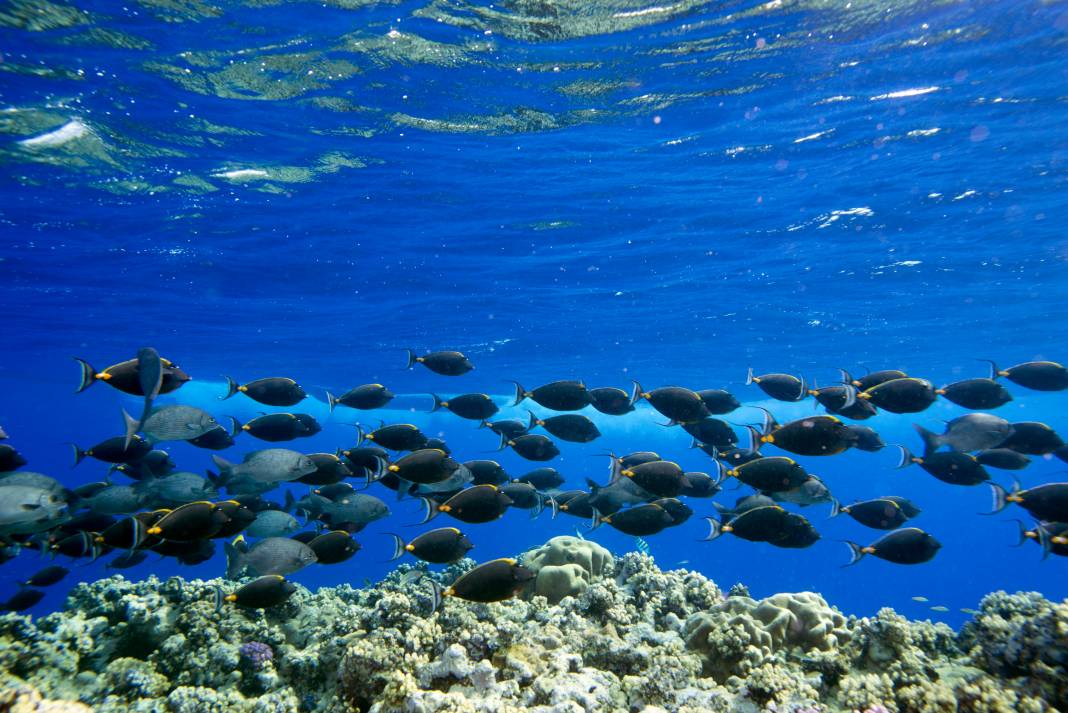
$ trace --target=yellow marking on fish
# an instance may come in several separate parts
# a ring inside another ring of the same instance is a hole
[[[243,385],[237,387],[238,392],[247,392],[248,388],[247,386]]]
[[[102,372],[95,375],[94,376],[95,379],[102,380],[106,381],[111,379],[112,375],[106,372]]]
[[[409,552],[414,552],[415,547],[411,544],[409,544],[405,546],[405,550]]]

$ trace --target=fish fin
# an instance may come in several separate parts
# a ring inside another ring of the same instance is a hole
[[[856,387],[851,384],[845,384],[846,395],[847,394],[845,403],[841,406],[839,410],[847,409],[856,404],[857,392]]]
[[[988,482],[992,495],[992,510],[987,513],[981,513],[987,515],[992,515],[1002,511],[1007,507],[1009,491],[997,483],[992,482]]]
[[[428,579],[431,589],[431,609],[429,613],[431,616],[438,611],[442,604],[444,596],[443,595],[443,591],[440,584],[438,584],[434,579]]]
[[[358,436],[356,447],[359,448],[366,439],[366,435],[361,424],[357,423],[355,426]]]
[[[410,494],[414,484],[410,481],[398,478],[398,486],[396,492],[396,500],[400,501],[404,498],[406,494]]]
[[[237,579],[244,568],[244,559],[243,554],[236,545],[228,542],[224,542],[224,548],[226,559],[226,572],[225,577],[232,580]]]
[[[283,509],[287,514],[291,514],[293,510],[296,500],[291,490],[287,490],[285,494]]]
[[[748,367],[746,380],[744,385],[748,386],[754,383],[754,373],[752,367]]]
[[[644,390],[639,382],[635,380],[632,380],[633,386],[629,404],[633,407],[641,398],[641,394],[644,393]]]
[[[978,361],[987,363],[990,367],[988,378],[992,380],[996,380],[999,376],[1000,371],[995,361],[986,359],[975,359]]]
[[[832,518],[837,517],[842,511],[840,502],[835,498],[831,497],[831,511],[829,517]]]
[[[585,480],[590,490],[591,496],[596,496],[596,495],[602,487],[591,479],[587,477]]]
[[[604,519],[600,512],[595,508],[591,508],[593,513],[591,518],[591,522],[588,528],[591,531],[596,529],[601,526],[604,521]]]
[[[214,608],[215,612],[219,612],[222,608],[224,597],[221,587],[217,586],[213,586],[213,598]]]
[[[1018,540],[1013,547],[1019,547],[1026,543],[1027,539],[1030,539],[1027,536],[1028,531],[1024,522],[1018,519],[1014,519],[1010,521],[1016,523],[1018,530]],[[1041,522],[1037,524],[1041,527]]]
[[[97,380],[95,376],[97,372],[88,362],[75,356],[73,359],[79,363],[81,370],[81,374],[80,383],[75,393],[79,393],[87,389]]]
[[[927,457],[938,449],[942,444],[942,440],[940,436],[918,424],[913,424],[914,428],[922,439],[924,446],[923,457]]]
[[[514,401],[512,406],[518,406],[526,397],[526,391],[520,383],[516,381],[510,381],[515,386]]]
[[[718,513],[722,514],[727,512],[728,508],[724,505],[718,502],[712,502],[713,507]]]
[[[331,392],[327,391],[325,392],[329,410],[332,414],[338,402]]]
[[[509,439],[507,435],[502,433],[500,438],[500,442],[499,447],[494,451],[497,452],[502,451],[507,447]]]
[[[122,412],[125,424],[125,435],[124,450],[128,448],[133,438],[141,426],[141,421],[135,419],[127,412],[124,409]]]
[[[793,401],[797,402],[801,401],[808,395],[806,381],[804,375],[799,377],[800,385],[800,390],[798,395]]]
[[[530,518],[533,519],[537,518],[544,510],[545,504],[545,496],[540,492],[536,491],[537,503],[531,510]]]
[[[424,519],[419,523],[420,525],[425,524],[437,516],[440,511],[434,501],[427,497],[420,498],[424,508]]]
[[[555,520],[558,514],[559,510],[559,504],[556,499],[550,496],[548,499],[551,509],[551,519]]]
[[[163,366],[158,352],[153,347],[143,347],[138,352],[137,356],[139,381],[145,400],[145,416],[149,410],[154,399],[159,395],[162,384],[163,374]]]
[[[1036,526],[1036,532],[1038,537],[1038,541],[1042,549],[1043,554],[1042,559],[1045,560],[1050,555],[1052,544],[1049,531],[1040,523]]]
[[[527,431],[528,432],[538,425],[538,420],[536,415],[532,411],[528,409],[529,418],[528,422]]]
[[[224,400],[228,399],[238,393],[239,389],[239,384],[235,381],[229,376],[225,376],[227,384],[227,394],[221,397],[220,396],[220,400]]]
[[[393,553],[389,560],[390,561],[394,561],[401,558],[405,552],[406,545],[403,539],[399,535],[392,533],[386,533],[394,539],[394,548]]]
[[[760,431],[755,427],[751,425],[745,426],[750,438],[749,449],[755,452],[758,452],[761,445],[760,439],[762,435]]]
[[[72,448],[74,457],[74,461],[71,467],[75,467],[86,457],[87,453],[83,450],[79,448],[76,444],[70,443]]]
[[[225,478],[221,481],[224,485],[230,478],[234,464],[216,454],[212,454],[211,458],[213,462],[220,470],[220,478]]]
[[[842,566],[844,568],[855,564],[861,560],[865,555],[861,546],[851,541],[842,541],[850,548],[851,559],[847,564]]]
[[[838,368],[840,376],[841,383],[846,384],[852,385],[854,380],[849,371],[842,368]]]
[[[908,467],[912,462],[913,456],[909,450],[904,446],[897,445],[891,446],[899,449],[900,453],[900,457],[895,469],[902,469]]]
[[[711,517],[705,517],[704,520],[709,523],[710,529],[709,534],[701,541],[710,541],[719,537],[722,533],[722,522]]]
[[[430,413],[436,412],[442,407],[443,403],[441,398],[435,394],[431,393],[434,403],[432,408],[430,409]]]
[[[414,351],[410,349],[406,349],[407,357],[407,364],[406,369],[412,369],[417,360],[417,357]]]

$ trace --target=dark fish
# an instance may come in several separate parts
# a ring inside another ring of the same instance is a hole
[[[721,420],[712,417],[708,417],[695,422],[681,424],[683,429],[700,443],[712,446],[721,451],[732,448],[738,444],[737,436],[729,424]]]
[[[737,499],[733,508],[728,508],[720,503],[716,502],[712,503],[717,512],[723,517],[725,521],[737,516],[746,511],[759,507],[772,506],[778,505],[770,496],[760,493],[750,495],[744,496]]]
[[[313,493],[332,501],[336,501],[350,496],[355,493],[355,488],[349,483],[343,482],[323,486],[314,490]]]
[[[148,538],[147,529],[163,516],[168,511],[155,511],[157,512],[142,513],[119,520],[96,535],[96,542],[111,548],[130,550],[138,549],[145,545]],[[153,538],[147,542],[147,547],[158,543],[159,538]]]
[[[147,559],[149,553],[145,550],[131,550],[120,554],[107,563],[106,569],[128,569],[141,564]]]
[[[857,394],[857,398],[867,400],[876,407],[897,414],[921,412],[930,406],[937,398],[937,394],[929,380],[908,377],[888,380]]]
[[[354,475],[352,471],[337,455],[330,453],[315,453],[306,455],[317,468],[314,472],[302,476],[295,481],[308,485],[319,486],[334,484]]]
[[[880,496],[880,499],[886,500],[890,500],[898,504],[898,505],[909,519],[917,517],[921,513],[921,509],[908,499],[901,496]]]
[[[826,408],[831,414],[838,414],[843,410],[850,409],[856,402],[856,389],[851,385],[834,385],[809,389],[807,393],[815,398],[818,403]]]
[[[175,558],[179,563],[190,566],[200,564],[213,558],[217,550],[213,540],[198,540],[188,542],[170,541],[164,541],[152,547],[152,551],[162,556]]]
[[[463,463],[463,466],[467,468],[472,474],[472,484],[477,485],[488,484],[499,485],[508,481],[509,477],[502,466],[497,462],[492,460],[472,460]]]
[[[474,366],[465,355],[457,351],[438,351],[418,356],[409,348],[407,368],[411,369],[417,362],[437,374],[449,376],[457,376],[462,375],[472,370]]]
[[[273,377],[263,378],[240,385],[227,375],[227,394],[220,399],[225,400],[240,392],[260,403],[272,406],[285,407],[297,404],[307,396],[306,392],[293,379],[282,377]]]
[[[74,358],[81,366],[81,382],[76,392],[82,392],[97,381],[102,381],[127,394],[138,396],[145,396],[139,371],[138,359],[132,359],[112,365],[99,372],[86,361]],[[158,393],[164,394],[173,392],[192,378],[179,367],[168,359],[160,358],[162,370]]]
[[[807,389],[804,380],[788,374],[772,373],[756,377],[751,367],[747,374],[746,385],[756,384],[762,391],[773,399],[792,402],[801,401],[807,394]]]
[[[768,493],[776,502],[787,502],[797,504],[803,507],[833,500],[827,485],[818,477],[810,474],[799,486],[785,490],[772,491]]]
[[[110,515],[125,514],[134,512],[141,508],[146,502],[146,495],[133,487],[124,485],[104,485],[98,488],[94,487],[84,490],[78,489],[74,492],[80,496],[79,504],[97,513]]]
[[[748,509],[726,521],[718,521],[713,518],[703,518],[710,524],[710,533],[704,540],[714,540],[723,533],[731,533],[745,540],[757,542],[768,542],[786,536],[791,522],[790,513],[777,505],[765,505]]]
[[[326,395],[330,411],[334,410],[337,405],[341,405],[360,410],[369,410],[383,407],[389,403],[395,396],[390,390],[381,384],[374,383],[359,386],[350,390],[339,397],[335,397],[327,390]]]
[[[885,382],[896,379],[909,378],[905,372],[894,369],[888,369],[868,373],[858,379],[854,379],[846,370],[840,370],[843,383],[852,385],[862,392],[868,390]]]
[[[759,450],[746,448],[738,448],[737,447],[715,452],[714,457],[725,464],[729,467],[736,467],[740,465],[763,457]]]
[[[306,544],[316,555],[320,564],[336,564],[346,561],[356,554],[360,547],[359,543],[355,541],[347,531],[341,530],[336,530],[321,534]]]
[[[624,390],[613,387],[599,387],[588,390],[588,395],[591,405],[598,411],[607,415],[623,415],[635,410],[630,401],[630,395]]]
[[[623,533],[634,536],[647,536],[655,534],[676,523],[672,514],[658,504],[647,504],[625,509],[610,515],[602,516],[594,511],[592,530],[604,523],[609,525]]]
[[[728,391],[720,389],[707,389],[695,391],[701,399],[709,413],[715,415],[724,415],[732,412],[741,406],[740,402]]]
[[[437,483],[448,479],[461,465],[440,449],[421,449],[412,452],[396,461],[388,467],[388,471],[402,480],[412,483],[429,484]]]
[[[1019,385],[1033,390],[1044,391],[1058,391],[1068,389],[1068,368],[1058,363],[1049,361],[1035,361],[1023,363],[1004,370],[999,369],[994,361],[984,360],[990,364],[991,368],[989,379],[1004,377]]]
[[[443,451],[451,455],[451,449],[442,438],[435,437],[427,438],[426,448],[435,448]]]
[[[157,521],[153,526],[148,528],[147,533],[167,540],[188,541],[211,538],[216,535],[219,529],[230,519],[224,510],[219,508],[217,504],[206,501],[200,501],[183,505],[169,512]]]
[[[309,437],[319,432],[321,428],[316,420],[308,414],[274,413],[257,417],[241,426],[240,430],[248,433],[261,440],[272,442],[288,441],[301,437]]]
[[[993,509],[991,514],[999,512],[1007,507],[1009,503],[1017,503],[1038,520],[1063,522],[1068,521],[1068,482],[1042,484],[1025,490],[1020,489],[1018,483],[1014,483],[1012,492],[995,483],[990,484],[993,496]]]
[[[74,455],[74,466],[78,465],[86,457],[91,457],[107,463],[119,464],[135,462],[147,456],[152,450],[152,446],[139,436],[135,436],[127,443],[125,437],[117,436],[103,441],[85,450],[80,449],[77,445],[71,444]],[[6,446],[0,445],[0,456],[2,456],[2,451]]]
[[[650,504],[663,508],[670,516],[672,520],[672,526],[676,526],[684,523],[693,515],[693,510],[688,506],[679,500],[674,498],[663,498],[654,501]]]
[[[769,541],[769,544],[777,547],[797,549],[809,547],[820,539],[820,535],[809,521],[802,515],[788,512],[781,534]]]
[[[993,409],[1012,401],[1012,396],[1000,383],[988,378],[973,378],[952,383],[935,390],[937,394],[942,396],[953,403],[968,409]]]
[[[855,543],[847,541],[851,554],[849,565],[855,564],[866,555],[871,554],[877,557],[896,564],[919,564],[931,560],[941,547],[941,543],[931,535],[917,528],[904,528],[889,533],[871,545],[863,547]]]
[[[142,412],[138,421],[139,426],[149,416],[155,399],[159,395],[162,384],[163,374],[163,364],[157,351],[151,347],[145,347],[138,350],[137,361],[138,378],[140,385],[140,389],[144,396]],[[139,427],[127,431],[126,441],[127,445]]]
[[[1068,445],[1062,446],[1054,450],[1052,453],[1054,455],[1059,459],[1067,463],[1068,463]]]
[[[642,488],[631,479],[617,474],[609,484],[602,486],[589,478],[585,479],[589,490],[588,495],[578,501],[587,504],[603,516],[613,514],[625,506],[643,504],[651,500],[654,496]]]
[[[869,427],[854,425],[847,425],[847,428],[853,433],[854,439],[853,447],[859,450],[870,452],[876,452],[887,446],[881,438],[878,433]]]
[[[528,412],[530,416],[528,431],[537,426],[541,426],[552,435],[569,442],[585,443],[590,442],[600,437],[601,433],[593,422],[585,416],[577,414],[566,414],[540,419],[532,412]]]
[[[630,479],[641,488],[654,496],[673,498],[680,494],[682,490],[691,484],[686,478],[683,469],[676,463],[669,461],[656,461],[645,463],[621,470],[620,475]]]
[[[829,413],[853,420],[866,420],[878,414],[878,409],[867,400],[863,399],[856,399],[852,405],[846,408],[832,410],[828,409]]]
[[[51,544],[49,548],[52,552],[74,558],[89,557],[94,560],[106,551],[96,540],[96,535],[88,531],[82,531],[62,538]]]
[[[221,425],[217,425],[216,427],[200,436],[187,441],[190,445],[209,450],[224,450],[235,445],[234,437],[239,431],[229,431]],[[232,422],[235,429],[240,425],[234,420]]]
[[[441,596],[450,596],[470,601],[486,603],[502,601],[515,596],[526,583],[535,578],[536,573],[518,564],[517,560],[504,558],[491,561],[477,566],[460,577],[452,585],[441,592]],[[440,598],[435,597],[435,609]]]
[[[1025,468],[1031,463],[1031,459],[1026,455],[1007,448],[994,448],[980,451],[975,454],[976,460],[981,464],[985,466],[992,467],[1004,470],[1020,470]]]
[[[1022,545],[1029,539],[1036,541],[1043,549],[1043,559],[1050,554],[1061,556],[1068,556],[1068,523],[1058,522],[1038,522],[1033,530],[1028,530],[1022,521],[1016,520],[1019,530],[1019,538],[1016,546]]]
[[[540,491],[550,490],[558,487],[564,483],[565,479],[556,469],[549,467],[534,469],[526,474],[515,479],[518,482],[528,483]]]
[[[497,435],[512,438],[525,434],[527,431],[527,423],[519,420],[510,419],[493,422],[484,421],[480,424],[479,428],[488,428]]]
[[[1013,433],[997,447],[1006,448],[1029,455],[1044,455],[1052,453],[1065,446],[1063,439],[1049,426],[1040,422],[1017,422],[1012,424]]]
[[[319,532],[312,530],[299,532],[291,536],[290,538],[308,545],[314,539],[319,536]]]
[[[511,507],[530,510],[532,511],[532,517],[540,513],[544,507],[544,496],[533,486],[527,483],[515,482],[510,482],[500,486],[501,490],[512,502]]]
[[[416,450],[425,447],[427,438],[414,424],[394,424],[393,425],[383,426],[373,431],[365,433],[360,426],[357,426],[359,436],[357,446],[362,445],[364,441],[368,440],[384,448],[395,451]]]
[[[115,465],[112,470],[120,472],[134,480],[141,480],[164,477],[170,474],[175,470],[175,465],[169,454],[165,450],[150,450],[145,456],[133,463],[120,463]]]
[[[560,411],[568,411],[579,410],[591,404],[590,395],[583,382],[563,380],[543,385],[529,392],[517,382],[512,382],[515,386],[515,398],[513,406],[517,405],[528,397],[540,405],[551,410]]]
[[[559,455],[559,450],[552,440],[545,436],[538,434],[526,434],[510,439],[502,436],[501,444],[498,450],[501,450],[507,446],[511,448],[522,457],[534,461],[548,461]]]
[[[920,465],[922,469],[941,481],[949,484],[970,486],[980,484],[989,480],[989,475],[985,469],[974,456],[958,451],[948,451],[931,453],[921,458],[915,457],[905,448],[898,445],[901,455],[897,468],[903,468],[914,463]]]
[[[633,381],[634,387],[631,396],[631,403],[635,404],[643,398],[657,411],[668,418],[674,423],[679,423],[683,424],[695,422],[707,418],[711,415],[700,396],[695,392],[687,388],[674,386],[662,387],[647,391],[643,388],[639,382]]]
[[[36,572],[20,584],[23,586],[46,587],[56,584],[66,577],[71,572],[66,568],[61,566],[53,565],[44,568]]]
[[[252,608],[270,608],[285,603],[296,591],[296,586],[279,575],[265,575],[241,587],[232,593],[220,598],[221,601],[231,602],[243,607]]]
[[[31,608],[41,601],[45,595],[44,590],[38,589],[21,589],[8,599],[0,604],[0,610],[15,612],[21,612]]]
[[[630,468],[647,463],[664,460],[658,453],[650,451],[640,451],[627,454],[618,458],[611,454],[614,469],[619,469]]]
[[[255,521],[257,513],[251,508],[234,499],[221,501],[216,504],[220,511],[224,513],[228,519],[215,534],[214,538],[223,538],[232,537],[242,532]]]
[[[431,413],[444,408],[463,418],[482,421],[496,414],[500,410],[488,394],[478,393],[470,393],[456,396],[449,399],[443,400],[435,394],[431,394],[434,400],[434,404]]]
[[[841,421],[835,416],[825,415],[812,416],[796,420],[783,425],[777,424],[769,412],[765,411],[765,421],[762,434],[753,427],[749,427],[752,442],[750,447],[758,450],[761,444],[769,443],[797,455],[816,456],[827,456],[841,453],[850,448],[855,441],[854,433]]]
[[[712,497],[720,492],[720,488],[716,480],[706,473],[700,472],[690,471],[685,473],[689,486],[685,487],[680,490],[679,495],[684,496],[698,498],[705,498]]]
[[[1013,427],[1007,420],[990,414],[980,413],[972,413],[947,421],[944,434],[936,434],[914,423],[914,427],[924,441],[925,455],[932,453],[944,445],[956,450],[968,452],[996,447],[1012,435]]]
[[[14,471],[28,462],[16,449],[9,445],[5,444],[0,444],[0,472]]]
[[[765,457],[742,464],[733,468],[720,470],[724,477],[733,477],[746,484],[760,491],[769,492],[786,491],[800,486],[808,480],[809,475],[802,466],[792,459],[787,457]]]
[[[859,523],[868,527],[884,530],[892,530],[898,528],[910,519],[908,515],[898,503],[893,500],[880,498],[843,506],[836,500],[832,500],[831,517],[835,517],[842,513],[846,513]]]
[[[340,453],[353,467],[367,469],[365,470],[376,471],[383,469],[389,462],[389,454],[385,449],[374,446],[363,446],[345,450]]]
[[[421,524],[428,522],[441,512],[447,513],[459,520],[471,524],[476,524],[496,520],[505,513],[512,502],[496,485],[478,485],[463,490],[443,503],[438,504],[428,498],[422,498],[425,509],[425,516]]]
[[[307,545],[298,541],[282,537],[271,537],[260,540],[249,548],[243,537],[240,536],[231,543],[226,543],[225,548],[227,560],[226,578],[232,579],[240,575],[247,568],[257,575],[274,574],[284,575],[298,571],[318,560],[315,552]]]
[[[85,512],[73,516],[65,522],[51,534],[64,536],[77,534],[81,531],[100,532],[116,522],[116,518],[110,515],[90,512]]]
[[[557,512],[563,512],[581,518],[592,518],[595,511],[592,500],[595,494],[582,491],[568,491],[554,496],[552,500],[554,519]]]
[[[432,530],[416,537],[406,544],[399,535],[390,535],[394,538],[395,544],[392,560],[400,559],[406,551],[419,559],[433,564],[446,564],[456,562],[464,558],[469,550],[475,545],[458,529],[449,527]]]

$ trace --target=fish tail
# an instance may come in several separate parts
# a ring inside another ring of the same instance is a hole
[[[799,378],[800,383],[800,390],[798,395],[793,401],[800,401],[804,399],[807,395],[807,388],[806,381],[804,375]]]
[[[141,427],[141,421],[133,417],[127,412],[124,410],[122,411],[125,424],[125,436],[124,449],[128,449],[131,442],[137,432]]]
[[[247,551],[244,540],[242,536],[238,536],[233,542],[224,542],[224,549],[226,557],[226,579],[237,579],[241,572],[245,568],[244,559],[244,552]]]
[[[831,511],[829,517],[832,518],[837,517],[842,511],[840,502],[835,498],[831,497]]]
[[[523,386],[518,381],[512,381],[515,388],[513,407],[518,405],[527,397],[527,393]]]
[[[420,525],[425,524],[436,517],[440,511],[434,501],[427,497],[420,498],[424,508],[424,519],[419,523]]]
[[[845,402],[838,410],[845,410],[855,405],[857,396],[857,388],[851,384],[846,384],[845,386],[846,398]]]
[[[559,510],[559,505],[558,501],[554,498],[550,496],[548,499],[550,505],[551,511],[551,519],[555,520],[558,514]]]
[[[544,510],[545,506],[545,496],[540,491],[536,491],[536,505],[531,510],[530,518],[533,519],[537,518]]]
[[[394,548],[393,553],[389,560],[390,561],[394,561],[401,558],[406,551],[406,544],[400,536],[392,533],[386,533],[394,539]]]
[[[895,467],[897,469],[901,469],[909,466],[913,460],[913,454],[904,446],[897,445],[899,446],[892,446],[899,449],[900,453],[899,461]]]
[[[74,460],[72,468],[78,465],[87,456],[87,452],[81,449],[75,444],[71,443],[71,447],[73,452]]]
[[[629,404],[633,407],[642,397],[642,393],[644,393],[644,390],[639,382],[635,380],[632,380],[633,386]]]
[[[977,359],[977,361],[985,362],[990,366],[989,371],[988,378],[992,380],[997,379],[1000,375],[1000,371],[995,361],[986,359]]]
[[[329,412],[332,414],[337,404],[337,400],[331,392],[327,391],[325,392],[328,404]]]
[[[849,385],[852,385],[854,380],[849,371],[840,367],[838,370],[840,375],[841,383]]]
[[[217,613],[221,610],[224,600],[224,596],[221,587],[217,586],[213,586],[213,597],[214,609]]]
[[[227,392],[225,396],[220,397],[220,400],[225,400],[235,395],[239,390],[239,386],[230,376],[225,376],[227,383]]]
[[[992,501],[992,511],[984,514],[995,514],[1007,508],[1009,492],[1003,487],[996,483],[991,482],[987,484],[991,487]]]
[[[745,383],[746,386],[752,385],[754,382],[754,373],[752,367],[748,367],[746,380]]]
[[[373,483],[383,478],[386,472],[387,466],[387,462],[385,459],[375,456],[376,468],[373,470],[365,468],[367,472],[365,480],[366,480],[366,487],[369,487]]]
[[[431,413],[435,412],[442,408],[442,399],[435,394],[431,393],[434,403],[432,408],[430,410]]]
[[[296,500],[291,490],[287,490],[285,494],[284,504],[283,511],[287,513],[292,513]]]
[[[597,529],[604,522],[604,518],[596,508],[591,508],[593,512],[589,529],[591,531]]]
[[[239,420],[233,416],[229,416],[231,423],[231,427],[230,434],[231,439],[235,438],[238,435],[243,432],[242,426]]]
[[[75,393],[79,393],[90,387],[96,380],[96,371],[88,361],[75,357],[73,359],[79,363],[81,370],[80,383]]]
[[[1028,539],[1028,531],[1024,522],[1018,519],[1011,520],[1017,525],[1018,531],[1018,539],[1016,543],[1013,547],[1019,547],[1026,543]],[[1039,528],[1042,523],[1038,523]]]
[[[536,416],[532,411],[528,410],[529,418],[527,429],[528,432],[538,425],[538,420]]]
[[[357,432],[358,438],[356,446],[358,449],[366,439],[366,435],[361,425],[358,422],[355,426]]]
[[[705,517],[704,519],[709,525],[710,529],[709,534],[701,541],[710,541],[719,537],[722,533],[722,522],[712,517]]]
[[[485,420],[482,420],[476,428],[481,429],[489,427],[489,422]]]
[[[750,440],[749,445],[749,449],[755,452],[758,452],[761,445],[761,438],[763,434],[755,427],[747,424],[746,429],[749,435]]]
[[[407,357],[407,364],[406,368],[411,369],[417,361],[417,357],[414,351],[410,349],[406,349]]]
[[[495,450],[499,452],[503,450],[507,447],[509,438],[506,434],[502,433],[500,438],[500,442],[499,447]]]
[[[1043,553],[1042,559],[1045,560],[1049,555],[1051,551],[1052,545],[1050,534],[1048,530],[1040,523],[1036,527],[1036,531],[1039,543],[1042,549]]]
[[[218,477],[218,484],[224,484],[229,481],[232,473],[233,464],[220,456],[213,454],[211,457],[213,462],[219,469],[220,473]]]
[[[728,477],[727,473],[728,469],[726,465],[718,460],[714,461],[716,468],[716,477],[713,483],[713,487],[720,487],[721,485]]]
[[[923,454],[925,458],[937,450],[942,444],[942,440],[940,436],[918,424],[913,424],[915,429],[923,441],[924,446],[924,450]]]
[[[431,588],[431,609],[429,613],[431,615],[437,612],[443,602],[444,594],[440,584],[438,584],[434,579],[429,579],[429,583]]]
[[[860,561],[866,554],[861,546],[856,543],[849,541],[843,541],[849,547],[851,559],[844,567],[853,565]]]

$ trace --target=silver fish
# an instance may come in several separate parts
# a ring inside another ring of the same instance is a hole
[[[811,475],[803,483],[790,490],[774,492],[767,494],[777,502],[787,502],[804,506],[831,501],[831,493],[825,484],[818,477]]]
[[[127,434],[132,427],[136,433],[139,429],[150,443],[166,441],[181,441],[195,439],[215,429],[219,425],[211,414],[199,408],[180,404],[165,406],[154,410],[140,423],[123,410],[123,414],[127,427]]]
[[[108,485],[95,492],[90,496],[81,498],[80,504],[99,514],[127,514],[135,512],[141,509],[147,501],[146,497],[132,486],[124,485]]]
[[[19,534],[29,534],[43,531],[55,527],[68,517],[68,506],[65,500],[57,494],[48,490],[28,485],[10,485],[0,489],[0,538],[5,539],[10,535]]]
[[[226,578],[233,579],[239,577],[246,569],[256,576],[276,574],[285,575],[296,572],[317,561],[316,553],[304,543],[285,537],[268,537],[249,547],[242,537],[238,537],[233,543],[226,543],[225,547],[227,562]]]
[[[255,520],[245,529],[244,533],[257,538],[278,537],[283,537],[299,530],[301,526],[297,519],[284,511],[269,509],[258,513]]]
[[[223,482],[228,484],[231,479],[245,478],[266,483],[276,483],[294,480],[316,471],[317,467],[311,459],[296,451],[279,448],[270,448],[247,453],[242,463],[234,464],[216,455],[211,456],[214,462],[220,469]]]
[[[335,502],[328,501],[323,507],[322,513],[331,524],[352,523],[363,525],[387,517],[390,513],[388,506],[381,500],[374,496],[357,493],[353,493]]]
[[[627,505],[634,505],[647,502],[655,497],[636,484],[631,478],[618,476],[607,485],[601,486],[590,479],[586,480],[591,493],[589,500],[591,505],[603,514],[612,513]]]
[[[930,454],[943,446],[947,446],[954,450],[968,452],[993,448],[1005,441],[1015,430],[1007,420],[991,414],[981,413],[971,413],[947,422],[944,434],[936,434],[916,424],[913,425],[923,440],[926,454]]]
[[[158,478],[151,478],[140,481],[133,486],[138,492],[146,496],[149,501],[161,506],[170,505],[179,505],[195,501],[209,499],[216,497],[218,493],[213,484],[203,477],[191,472],[177,472]]]
[[[0,474],[0,487],[19,485],[37,487],[62,496],[66,500],[67,489],[56,479],[41,473],[29,471],[18,471]]]
[[[473,481],[473,474],[466,466],[462,465],[456,469],[450,477],[443,481],[431,484],[422,484],[416,487],[414,491],[415,495],[426,495],[431,493],[448,492],[461,489]],[[408,488],[403,487],[406,481],[402,481],[401,486],[397,490],[399,500],[405,493],[410,491],[410,484]]]

